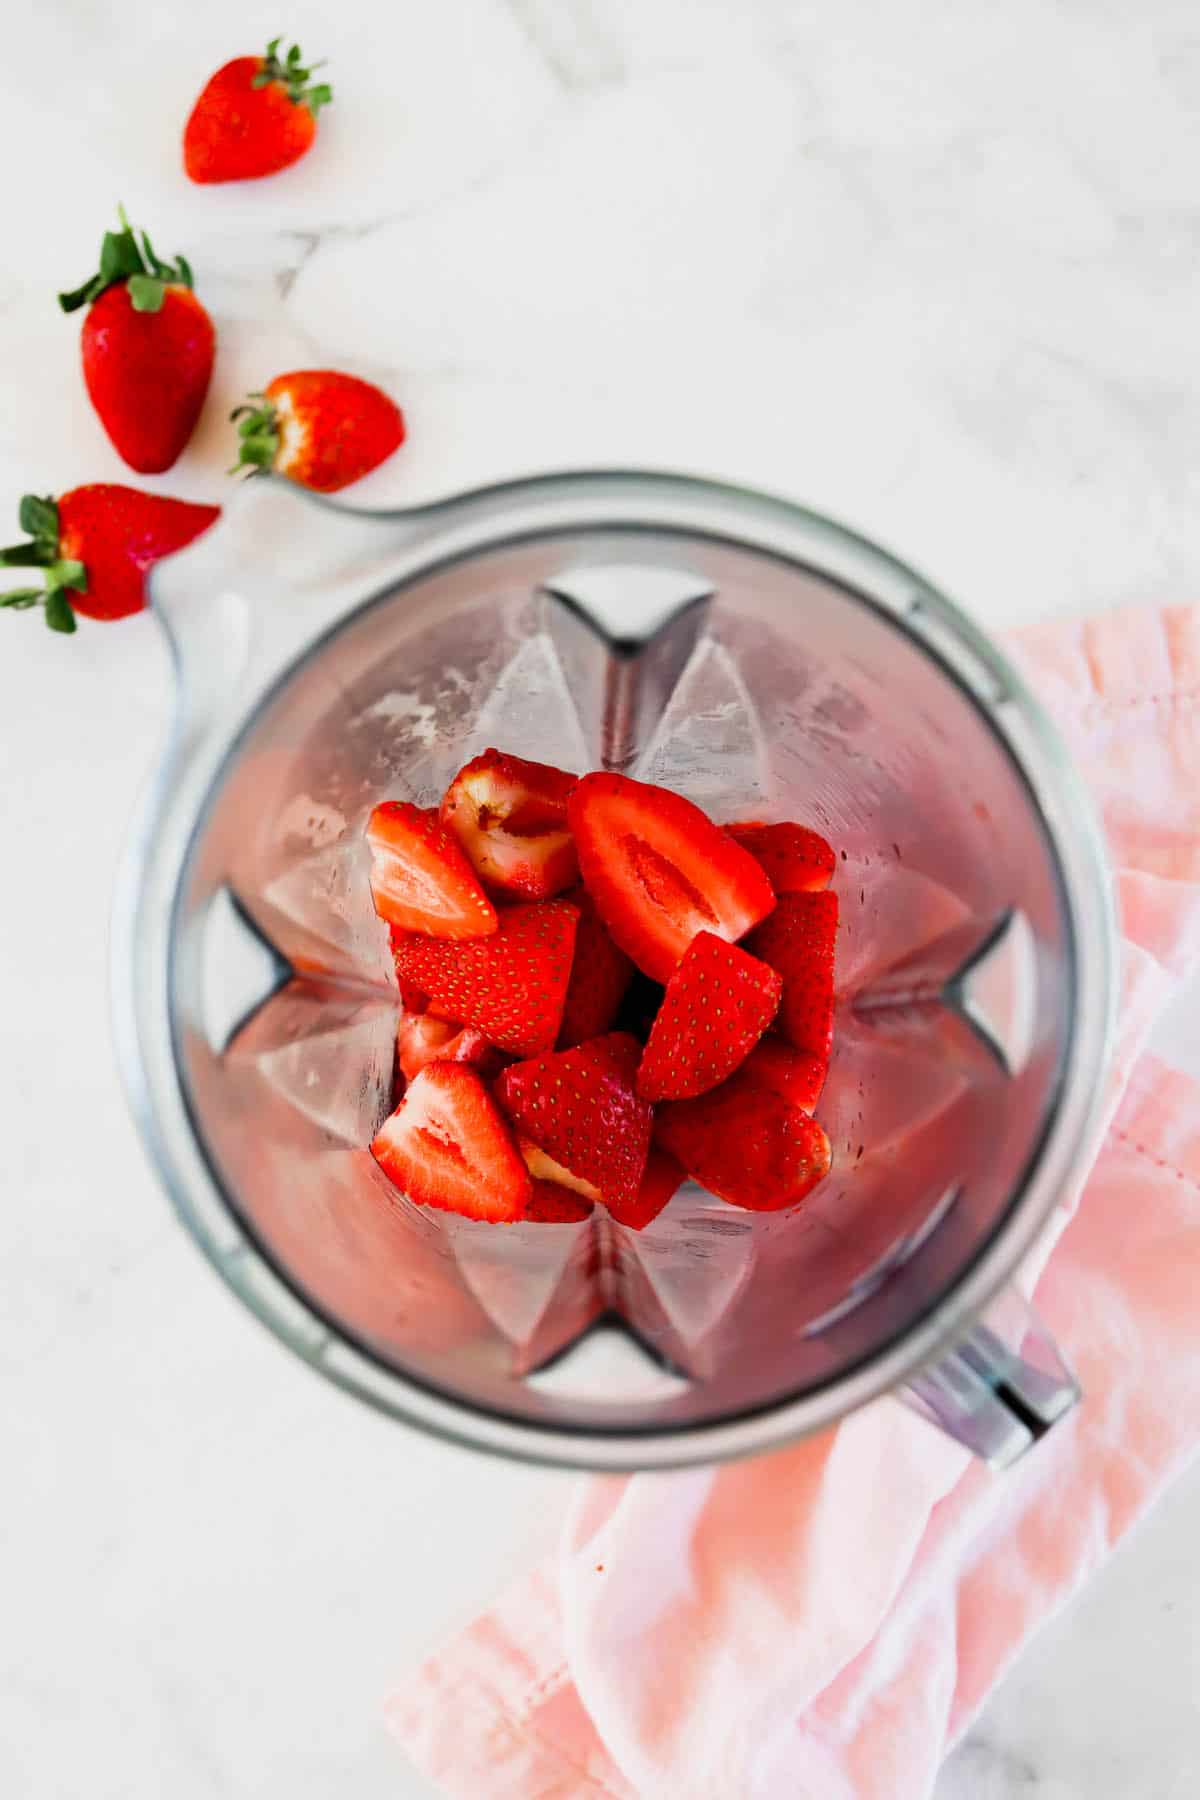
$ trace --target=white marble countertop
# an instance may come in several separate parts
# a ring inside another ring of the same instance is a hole
[[[13,523],[16,495],[125,475],[88,408],[55,290],[84,279],[118,198],[165,251],[186,250],[219,327],[220,363],[200,432],[162,489],[197,498],[221,494],[233,401],[283,368],[328,361],[383,380],[407,410],[411,441],[355,498],[403,503],[497,476],[574,463],[677,466],[773,487],[849,519],[914,561],[993,627],[1063,611],[1200,594],[1200,393],[1194,370],[1200,284],[1200,20],[1187,2],[899,0],[752,0],[344,0],[340,7],[59,0],[8,19],[0,130],[7,244],[0,279],[0,512]],[[0,1792],[26,1800],[244,1800],[418,1800],[426,1791],[377,1722],[380,1696],[426,1646],[485,1599],[504,1566],[542,1546],[566,1478],[484,1462],[386,1423],[314,1379],[235,1305],[176,1227],[137,1145],[114,1074],[107,1019],[106,914],[121,834],[168,717],[171,675],[150,617],[61,639],[13,615],[0,619],[1,805],[9,875],[0,943],[0,1135],[6,1168],[0,1223],[0,1365],[5,1451],[0,1563]],[[1026,1657],[944,1773],[937,1800],[1165,1800],[1200,1790],[1200,1583],[1194,1474]],[[336,94],[313,155],[292,173],[242,190],[189,189],[178,166],[177,139],[191,96],[212,67],[286,27],[330,63]]]

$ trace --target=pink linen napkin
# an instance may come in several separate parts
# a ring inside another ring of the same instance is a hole
[[[1023,634],[1014,647],[1089,779],[1107,829],[1123,915],[1124,996],[1106,1139],[1080,1199],[1064,1196],[1057,1244],[1036,1285],[1037,1305],[1083,1382],[1084,1405],[1017,1468],[997,1478],[891,1399],[875,1403],[821,1436],[746,1464],[667,1475],[596,1479],[580,1484],[557,1562],[530,1575],[402,1686],[387,1708],[392,1731],[434,1783],[463,1800],[730,1800],[916,1800],[929,1794],[940,1763],[1033,1631],[1071,1595],[1200,1443],[1200,1333],[1194,1273],[1200,1259],[1200,1084],[1143,1049],[1164,1003],[1200,957],[1200,609],[1131,610]]]

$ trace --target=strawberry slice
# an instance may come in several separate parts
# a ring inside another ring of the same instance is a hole
[[[648,976],[665,983],[700,930],[734,942],[771,911],[775,896],[767,878],[753,857],[686,799],[667,790],[612,773],[592,773],[579,780],[568,803],[568,819],[575,836],[582,876],[613,939]]]
[[[399,1067],[406,1080],[411,1081],[430,1063],[438,1061],[461,1061],[488,1073],[499,1060],[498,1054],[481,1031],[426,1014],[402,1015],[397,1032],[397,1056]]]
[[[799,1202],[829,1171],[831,1160],[829,1141],[820,1126],[806,1113],[767,1090],[753,1085],[739,1070],[729,1082],[700,1098],[665,1103],[656,1116],[656,1139],[700,1183],[729,1204],[753,1211],[776,1211]]]
[[[387,801],[375,807],[368,820],[366,834],[371,854],[371,889],[377,914],[392,926],[442,939],[473,939],[495,933],[498,917],[454,836],[441,825],[436,814],[406,802]]]
[[[771,825],[752,823],[730,825],[727,829],[730,835],[750,853],[763,869],[777,895],[792,892],[815,892],[828,888],[835,868],[835,854],[829,843],[817,833],[795,822],[785,822]]]
[[[632,1204],[638,1193],[648,1153],[652,1121],[652,1107],[637,1095],[633,1086],[640,1047],[629,1034],[611,1033],[574,1048],[515,1064],[501,1074],[496,1089],[500,1103],[522,1134],[571,1175],[597,1189],[609,1206]]]
[[[760,1040],[738,1072],[738,1078],[764,1088],[809,1114],[814,1110],[827,1076],[827,1062],[823,1057],[794,1049],[784,1041],[772,1035],[766,1035]]]
[[[531,1195],[531,1182],[503,1118],[477,1072],[461,1063],[437,1062],[426,1067],[409,1086],[402,1101],[371,1144],[371,1153],[386,1175],[416,1203],[494,1222],[511,1222],[524,1217]]]
[[[717,1086],[742,1063],[770,1024],[778,1008],[783,985],[781,976],[766,964],[706,930],[698,934],[667,983],[661,1008],[653,1024],[637,1075],[637,1091],[648,1100],[680,1099],[699,1095]]]
[[[599,1201],[602,1197],[598,1187],[571,1172],[518,1130],[515,1135],[518,1149],[534,1182],[557,1185],[572,1190],[575,1194],[592,1202]]]
[[[586,889],[576,888],[568,897],[579,910],[575,952],[558,1041],[558,1048],[569,1048],[608,1031],[612,1025],[634,974],[634,968],[628,957],[615,945],[604,926]]]
[[[459,770],[441,804],[441,821],[453,831],[478,875],[492,887],[528,900],[543,900],[563,891],[577,879],[577,857],[567,821],[567,798],[578,778],[553,767],[488,749]]]
[[[685,1171],[668,1153],[652,1143],[637,1196],[629,1203],[610,1203],[609,1210],[613,1219],[625,1228],[640,1231],[653,1221],[664,1209],[679,1187],[687,1178]]]
[[[466,942],[451,942],[416,934],[392,945],[398,978],[428,993],[430,1014],[476,1027],[497,1047],[523,1057],[549,1050],[558,1035],[573,955],[577,913],[573,905],[558,900],[509,908],[500,915],[495,935]]]
[[[595,1209],[592,1202],[555,1182],[534,1179],[532,1186],[532,1196],[524,1216],[526,1222],[549,1223],[579,1223],[589,1218]]]
[[[753,932],[746,948],[781,973],[784,985],[777,1023],[782,1034],[797,1049],[828,1060],[832,1040],[835,944],[838,920],[837,895],[829,890],[817,893],[784,894],[770,918]]]

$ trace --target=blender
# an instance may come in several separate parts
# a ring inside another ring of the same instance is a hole
[[[799,506],[729,486],[666,474],[594,472],[519,481],[396,513],[359,513],[266,477],[251,480],[214,529],[154,571],[151,597],[175,651],[179,701],[170,745],[139,817],[117,894],[113,990],[123,1074],[146,1142],[181,1219],[224,1280],[294,1351],[331,1380],[396,1417],[498,1453],[593,1469],[658,1468],[753,1453],[814,1429],[890,1390],[997,1467],[1013,1461],[1070,1410],[1079,1388],[1021,1289],[1020,1271],[1086,1156],[1102,1091],[1115,994],[1115,938],[1104,849],[1087,798],[1048,720],[1002,653],[922,577],[865,539]],[[390,1107],[399,1000],[386,929],[372,910],[363,823],[380,799],[435,803],[460,765],[490,745],[573,771],[609,768],[683,792],[718,821],[800,818],[836,846],[840,911],[834,1056],[817,1114],[834,1147],[831,1175],[789,1213],[742,1213],[688,1182],[644,1232],[625,1230],[601,1209],[581,1223],[493,1225],[415,1206],[386,1180],[366,1149]]]

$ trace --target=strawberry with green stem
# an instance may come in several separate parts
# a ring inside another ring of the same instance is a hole
[[[136,234],[119,208],[120,230],[104,234],[97,273],[75,290],[58,295],[60,307],[68,313],[87,307],[81,335],[83,373],[89,397],[115,449],[129,466],[142,473],[163,472],[177,460],[192,434],[207,393],[215,356],[215,330],[207,311],[193,292],[194,278],[190,264],[181,254],[172,265],[158,257],[146,232]]]
[[[335,370],[304,370],[281,374],[232,412],[231,418],[238,422],[238,459],[230,471],[269,469],[317,492],[334,493],[362,477],[389,457],[405,439],[406,431],[403,413],[383,390],[360,378]]]
[[[136,612],[145,605],[145,574],[156,561],[191,542],[219,517],[219,508],[146,493],[120,484],[98,483],[69,490],[58,498],[27,495],[20,502],[19,521],[29,540],[0,550],[0,568],[36,570],[38,585],[23,585],[0,595],[0,607],[21,611],[43,605],[45,622],[53,630],[68,633],[76,630],[76,614],[107,621]]]
[[[322,63],[305,64],[300,46],[294,44],[281,56],[282,36],[269,41],[264,55],[235,57],[215,72],[197,99],[184,129],[183,146],[185,173],[200,185],[259,178],[281,171],[303,157],[315,139],[317,114],[333,97],[327,82],[311,83],[311,75]]]

